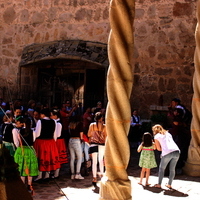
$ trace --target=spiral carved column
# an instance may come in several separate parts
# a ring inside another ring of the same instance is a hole
[[[196,45],[195,53],[194,57],[195,69],[193,80],[193,88],[194,92],[192,102],[192,110],[193,118],[191,124],[191,132],[192,136],[189,148],[188,154],[188,158],[184,168],[184,173],[191,176],[200,176],[200,23],[200,0],[198,0],[197,5],[197,24],[195,33]]]
[[[102,178],[100,190],[100,200],[131,200],[131,183],[126,172],[130,156],[130,151],[127,137],[130,126],[130,118],[131,114],[130,103],[130,97],[133,84],[132,63],[134,43],[133,38],[133,24],[135,9],[135,4],[134,0],[112,0],[110,4],[110,20],[111,30],[108,43],[108,53],[110,64],[107,77],[107,85],[108,103],[106,115],[106,125],[108,137],[105,153],[105,164],[106,170],[105,177]]]

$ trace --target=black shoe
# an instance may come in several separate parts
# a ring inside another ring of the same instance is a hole
[[[95,187],[97,187],[97,178],[93,178],[92,185]]]
[[[39,179],[35,178],[37,179],[33,180],[33,182],[38,183],[42,182],[44,180],[41,178]]]
[[[28,185],[28,189],[27,187],[29,194],[30,192],[32,196],[33,194],[33,189],[31,185]]]

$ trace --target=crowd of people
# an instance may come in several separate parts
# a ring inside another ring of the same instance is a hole
[[[16,100],[14,103],[10,101],[8,105],[2,101],[0,106],[2,114],[0,134],[1,142],[13,158],[18,165],[18,169],[22,180],[27,186],[29,192],[33,193],[32,181],[41,182],[47,181],[52,178],[59,178],[60,170],[63,164],[70,163],[71,179],[75,179],[80,180],[85,178],[81,173],[81,167],[83,162],[88,163],[92,158],[92,166],[93,180],[91,181],[95,187],[96,186],[97,178],[97,174],[102,178],[104,171],[104,152],[106,136],[106,129],[104,121],[105,109],[103,109],[101,102],[98,102],[96,107],[91,108],[89,107],[84,111],[81,103],[71,106],[71,102],[68,100],[60,106],[54,105],[50,108],[47,104],[43,105],[31,99],[27,104],[27,108],[23,105],[21,100]],[[100,173],[98,173],[98,161]]]
[[[70,163],[71,179],[83,180],[84,176],[81,172],[81,167],[83,162],[88,163],[92,160],[92,172],[93,178],[91,182],[95,187],[97,182],[97,175],[101,178],[105,170],[104,161],[105,142],[107,137],[105,121],[105,110],[99,101],[95,107],[82,108],[82,103],[71,106],[71,102],[68,100],[60,106],[54,105],[50,108],[47,104],[43,105],[32,100],[27,103],[27,108],[23,105],[21,99],[14,102],[5,103],[1,97],[1,120],[1,137],[3,142],[3,146],[8,149],[15,162],[19,165],[18,169],[23,182],[27,183],[27,187],[30,192],[33,192],[32,185],[32,181],[47,181],[51,178],[55,179],[59,177],[60,170],[63,164]],[[180,104],[180,100],[176,98],[171,101],[167,115],[169,120],[167,129],[158,124],[152,127],[151,133],[147,132],[143,133],[141,131],[142,122],[137,110],[133,110],[130,120],[130,131],[128,137],[131,148],[135,148],[141,153],[139,163],[141,171],[139,184],[142,184],[143,178],[147,178],[145,185],[150,185],[149,181],[150,169],[158,166],[155,159],[154,150],[161,151],[161,159],[159,167],[159,176],[158,183],[154,186],[160,188],[167,165],[169,164],[169,181],[166,186],[170,188],[177,169],[182,169],[187,158],[187,154],[190,138],[188,131],[188,127],[191,121],[191,117],[185,107]]]

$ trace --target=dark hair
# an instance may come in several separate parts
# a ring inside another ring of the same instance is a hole
[[[3,117],[3,122],[9,121],[10,118],[13,117],[12,113],[6,113]]]
[[[50,117],[50,112],[48,108],[45,108],[41,110],[40,113],[40,114],[44,114],[46,117]]]
[[[50,111],[52,112],[51,113],[55,116],[56,115],[59,119],[61,117],[60,113],[58,109],[54,109]]]
[[[14,106],[14,111],[18,110],[16,109],[22,110],[20,106],[16,106],[15,108]]]
[[[21,114],[19,117],[18,115],[15,119],[15,121],[19,121],[20,123],[24,123],[24,118]]]
[[[25,128],[25,135],[23,136],[26,136],[30,134],[32,132],[31,127],[31,119],[27,117],[24,118]]]
[[[173,98],[172,101],[177,102],[179,105],[181,103],[180,99],[176,98]]]
[[[97,123],[99,119],[100,120],[103,116],[101,112],[96,112],[95,115],[94,119]]]
[[[148,147],[152,146],[152,136],[149,132],[145,132],[143,135],[142,139],[143,143],[143,146]]]

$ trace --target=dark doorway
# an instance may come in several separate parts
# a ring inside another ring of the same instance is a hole
[[[100,101],[103,103],[104,101],[105,82],[105,69],[86,69],[85,73],[86,73],[85,87],[84,92],[84,106],[85,108],[89,107],[93,107],[96,106],[97,102]]]
[[[100,101],[104,104],[105,97],[104,99],[105,91],[105,68],[90,69],[86,68],[81,70],[73,69],[75,70],[63,69],[61,74],[58,68],[54,65],[50,65],[46,64],[48,65],[43,65],[43,67],[39,67],[38,72],[38,93],[39,101],[43,104],[47,104],[51,107],[54,104],[60,105],[67,100],[70,100],[72,104],[82,102],[85,108],[92,107],[96,106],[97,102]]]

